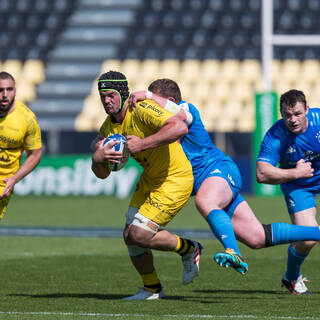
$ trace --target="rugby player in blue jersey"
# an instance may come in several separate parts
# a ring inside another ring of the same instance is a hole
[[[265,134],[257,160],[256,173],[257,181],[261,183],[273,184],[274,185],[279,184],[284,195],[290,217],[293,224],[298,225],[318,226],[316,215],[316,203],[315,196],[320,190],[320,108],[309,108],[307,104],[305,96],[303,92],[298,90],[291,90],[281,95],[280,100],[280,110],[282,119],[276,122]],[[282,279],[282,283],[292,294],[311,294],[305,284],[306,278],[303,278],[300,270],[301,266],[312,248],[317,243],[314,241],[293,242],[288,249],[287,269]]]
[[[256,249],[302,240],[316,240],[320,239],[319,227],[308,227],[291,225],[286,223],[274,223],[265,225],[260,223],[247,203],[240,193],[242,186],[242,179],[238,168],[231,158],[227,156],[214,145],[201,120],[199,112],[192,104],[182,101],[180,89],[174,81],[169,79],[158,79],[149,86],[148,91],[140,91],[131,95],[128,102],[133,106],[137,100],[151,99],[171,112],[180,116],[188,125],[188,133],[179,139],[184,151],[192,165],[194,178],[194,185],[192,193],[195,197],[195,203],[198,210],[208,223],[213,233],[225,248],[225,252],[215,254],[214,259],[220,266],[233,268],[242,274],[247,273],[248,265],[242,256],[237,244],[237,239],[251,248]]]

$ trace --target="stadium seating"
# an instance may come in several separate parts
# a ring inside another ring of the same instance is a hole
[[[103,64],[103,72],[109,70],[116,69],[128,76],[132,72],[132,78],[136,80],[129,82],[131,91],[146,90],[151,81],[162,77],[173,78],[179,83],[184,99],[193,103],[197,106],[209,131],[228,132],[236,131],[243,132],[252,132],[255,127],[255,93],[262,90],[261,63],[257,60],[226,60],[222,61],[216,60],[184,60],[180,61],[168,59],[162,61],[154,60],[135,61],[131,59],[122,61],[118,60],[106,60]],[[290,59],[284,61],[274,60],[272,67],[274,76],[273,83],[277,92],[282,93],[290,89],[295,88],[305,91],[310,105],[317,106],[320,99],[320,86],[317,81],[317,73],[320,67],[320,62],[316,60],[308,60],[302,61]],[[90,113],[97,113],[100,117],[85,117],[88,102],[84,102],[83,111],[78,117],[76,124],[77,130],[97,130],[100,126],[103,113],[94,83],[89,99],[90,103]],[[310,73],[310,76],[300,77],[305,73]]]
[[[20,60],[16,59],[8,59],[3,62],[2,69],[7,72],[11,74],[16,79],[18,78],[21,72],[22,68],[22,64],[23,64]]]
[[[104,116],[96,91],[96,79],[99,74],[111,70],[119,70],[128,76],[131,91],[145,89],[155,79],[165,77],[174,79],[179,83],[184,98],[197,105],[209,130],[251,132],[254,128],[254,92],[262,90],[261,60],[261,1],[215,0],[71,0],[1,0],[0,5],[0,27],[6,32],[1,32],[0,68],[16,76],[19,98],[28,103],[40,119],[40,125],[63,129],[96,130]],[[275,46],[272,70],[272,83],[278,94],[293,87],[304,90],[311,105],[319,104],[319,62],[320,48],[308,46],[303,47]],[[317,14],[320,5],[318,0],[300,0],[290,1],[274,0],[274,32],[294,34],[320,33]]]

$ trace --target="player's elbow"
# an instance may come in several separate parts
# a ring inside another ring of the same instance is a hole
[[[177,134],[179,135],[179,139],[180,138],[187,134],[188,132],[188,128],[186,124],[184,122],[180,121],[179,120],[178,125],[176,125]]]
[[[185,124],[181,129],[181,137],[187,134],[188,132],[188,128]]]
[[[264,182],[264,177],[262,173],[258,170],[256,170],[256,181],[259,183],[264,183],[265,181]]]
[[[110,173],[106,168],[102,168],[99,164],[93,163],[92,164],[91,168],[93,172],[97,178],[104,179],[108,177]]]
[[[167,126],[171,127],[172,132],[174,133],[173,135],[178,139],[182,137],[188,133],[188,128],[186,124],[177,116],[170,117],[166,124]]]
[[[264,170],[259,166],[257,166],[256,171],[256,181],[259,183],[268,183],[267,175],[266,174]]]

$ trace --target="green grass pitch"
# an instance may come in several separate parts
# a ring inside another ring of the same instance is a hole
[[[280,286],[280,280],[285,268],[287,245],[254,251],[240,244],[241,250],[249,265],[249,272],[244,277],[233,270],[220,268],[213,262],[212,255],[223,248],[215,239],[199,239],[204,247],[200,265],[200,276],[189,286],[182,286],[182,266],[178,254],[155,251],[155,264],[166,294],[166,299],[158,301],[122,301],[121,298],[136,293],[141,285],[140,279],[130,263],[126,248],[121,239],[113,238],[33,237],[1,236],[0,241],[1,258],[0,269],[1,278],[0,293],[0,319],[38,320],[85,319],[219,319],[277,319],[281,320],[310,319],[320,319],[320,279],[319,266],[320,262],[319,245],[313,249],[303,268],[303,274],[313,281],[307,286],[314,294],[310,296],[293,296]],[[117,200],[113,198],[99,197],[86,198],[76,197],[13,197],[0,227],[16,225],[23,226],[112,227],[123,227],[128,200]],[[262,222],[289,222],[288,216],[282,198],[258,198],[248,197],[249,202]],[[208,229],[207,225],[196,211],[192,199],[167,228],[187,228]]]

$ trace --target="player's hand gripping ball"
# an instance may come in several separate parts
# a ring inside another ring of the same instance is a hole
[[[108,169],[112,171],[118,171],[124,167],[128,161],[130,154],[126,144],[126,138],[123,136],[119,134],[112,134],[106,138],[103,144],[103,146],[107,146],[110,142],[115,141],[119,141],[119,143],[112,147],[112,150],[117,151],[119,151],[123,153],[123,157],[117,160],[121,161],[118,163],[116,163],[108,161],[107,162],[106,164]]]

